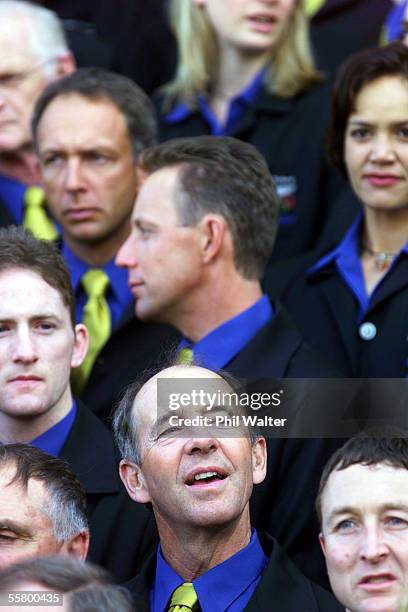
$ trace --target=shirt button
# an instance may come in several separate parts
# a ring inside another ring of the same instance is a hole
[[[360,325],[359,330],[359,334],[360,338],[366,341],[368,341],[372,340],[376,337],[377,331],[376,326],[371,322],[365,322]]]

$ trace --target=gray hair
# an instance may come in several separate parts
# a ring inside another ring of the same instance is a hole
[[[33,479],[42,482],[48,495],[42,510],[51,521],[53,528],[53,535],[58,542],[64,542],[81,533],[88,530],[86,495],[80,483],[66,462],[61,459],[52,456],[34,447],[23,444],[7,444],[0,447],[0,469],[6,467],[15,467],[16,471],[9,484],[17,483],[27,490],[29,480]]]
[[[113,421],[113,428],[115,440],[122,459],[131,461],[137,465],[141,465],[141,451],[138,436],[136,418],[132,412],[133,405],[136,397],[143,386],[151,376],[147,379],[142,381],[137,381],[128,386],[119,403],[114,414]]]
[[[0,593],[10,592],[24,582],[33,582],[38,583],[48,589],[68,596],[69,608],[70,612],[87,612],[91,610],[98,610],[98,612],[131,612],[133,609],[129,592],[124,588],[113,584],[112,578],[105,570],[87,562],[68,556],[59,556],[31,558],[9,566],[0,572]]]
[[[33,52],[39,63],[44,65],[43,69],[46,75],[50,78],[54,77],[56,70],[58,57],[69,52],[68,46],[62,23],[55,12],[40,6],[38,6],[24,0],[0,0],[0,18],[3,22],[7,17],[12,17],[17,16],[29,21],[31,27],[29,29],[29,41]]]

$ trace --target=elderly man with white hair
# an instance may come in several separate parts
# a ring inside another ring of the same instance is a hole
[[[0,0],[0,199],[15,223],[22,223],[40,237],[47,238],[55,237],[53,229],[42,210],[35,205],[43,202],[42,193],[36,188],[26,188],[38,185],[40,180],[33,150],[30,129],[30,121],[34,103],[49,82],[71,73],[75,70],[75,62],[72,54],[68,48],[61,22],[53,12],[20,0]]]

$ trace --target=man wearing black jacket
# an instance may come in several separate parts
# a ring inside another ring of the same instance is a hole
[[[76,299],[76,322],[84,322],[92,292],[86,282],[90,273],[107,282],[97,300],[107,311],[107,331],[102,341],[95,332],[102,328],[97,319],[92,326],[86,320],[90,333],[90,348],[87,359],[78,371],[73,373],[73,389],[99,417],[108,420],[111,407],[124,387],[143,369],[150,366],[168,339],[168,331],[161,326],[146,326],[135,317],[132,296],[128,287],[126,273],[115,266],[114,259],[118,249],[130,232],[130,216],[141,178],[138,169],[137,158],[143,148],[155,142],[156,123],[152,107],[146,95],[130,80],[117,74],[95,68],[82,68],[69,77],[53,83],[43,92],[36,104],[33,120],[33,135],[39,157],[44,190],[49,208],[61,227],[61,251],[69,269]]]
[[[70,369],[80,364],[86,353],[88,337],[84,324],[75,324],[74,315],[75,304],[68,272],[60,255],[52,244],[37,240],[20,228],[0,229],[0,443],[28,443],[68,462],[85,490],[90,521],[91,542],[90,559],[109,569],[120,581],[130,577],[141,562],[155,532],[150,515],[143,507],[135,507],[128,499],[118,476],[118,459],[111,435],[96,416],[73,398],[70,386]]]
[[[279,202],[266,162],[252,145],[232,138],[201,137],[178,139],[147,149],[141,154],[141,166],[146,176],[135,203],[131,234],[118,253],[117,264],[128,269],[130,286],[136,301],[136,314],[142,321],[172,324],[181,334],[180,359],[184,360],[192,355],[196,363],[215,371],[223,369],[243,379],[317,378],[335,376],[336,372],[303,342],[301,335],[279,303],[272,303],[262,292],[260,281],[273,247],[278,218]],[[314,519],[313,499],[317,490],[319,473],[328,457],[337,447],[337,440],[281,438],[267,441],[270,464],[266,481],[253,496],[253,521],[257,528],[270,531],[309,577],[324,583],[326,578],[323,560],[317,544],[317,524]]]
[[[243,419],[244,413],[237,406],[233,408],[225,398],[235,390],[222,378],[209,370],[194,366],[176,366],[165,369],[142,385],[133,384],[120,404],[115,417],[115,433],[123,458],[120,465],[120,474],[130,496],[135,502],[152,505],[160,537],[157,553],[148,560],[141,574],[127,584],[133,594],[137,610],[160,612],[178,605],[194,610],[199,604],[203,610],[210,609],[214,612],[249,610],[291,612],[304,609],[310,612],[343,610],[333,597],[305,578],[286,556],[274,539],[251,530],[249,504],[253,486],[263,481],[266,473],[266,442],[264,437],[249,430],[242,421],[227,427],[224,434],[220,423],[216,428],[212,419]],[[213,413],[208,403],[194,400],[212,393],[220,399]],[[183,395],[183,407],[176,413],[167,400]],[[205,426],[194,424],[195,419],[201,419]]]

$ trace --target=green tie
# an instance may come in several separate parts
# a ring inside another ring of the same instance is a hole
[[[84,388],[92,369],[94,363],[97,356],[108,339],[111,331],[111,319],[109,307],[105,297],[105,294],[109,285],[109,278],[103,270],[95,269],[91,269],[84,274],[81,281],[88,298],[83,311],[83,322],[87,327],[89,334],[89,346],[86,358],[79,368],[73,369],[71,380],[74,392],[79,395]]]
[[[194,356],[193,351],[191,348],[185,348],[181,349],[178,354],[177,357],[176,361],[178,365],[190,365],[192,364],[194,360]]]
[[[48,216],[45,209],[45,199],[43,190],[38,187],[34,186],[29,188],[25,191],[24,200],[24,204],[25,210],[24,215],[23,226],[32,232],[35,237],[40,239],[53,241],[58,237],[58,233],[53,223]]]
[[[306,13],[306,15],[310,18],[316,14],[318,12],[325,2],[325,0],[304,0],[304,9]]]
[[[200,608],[196,592],[192,583],[184,583],[173,592],[169,605],[168,612],[185,612],[198,611]]]

